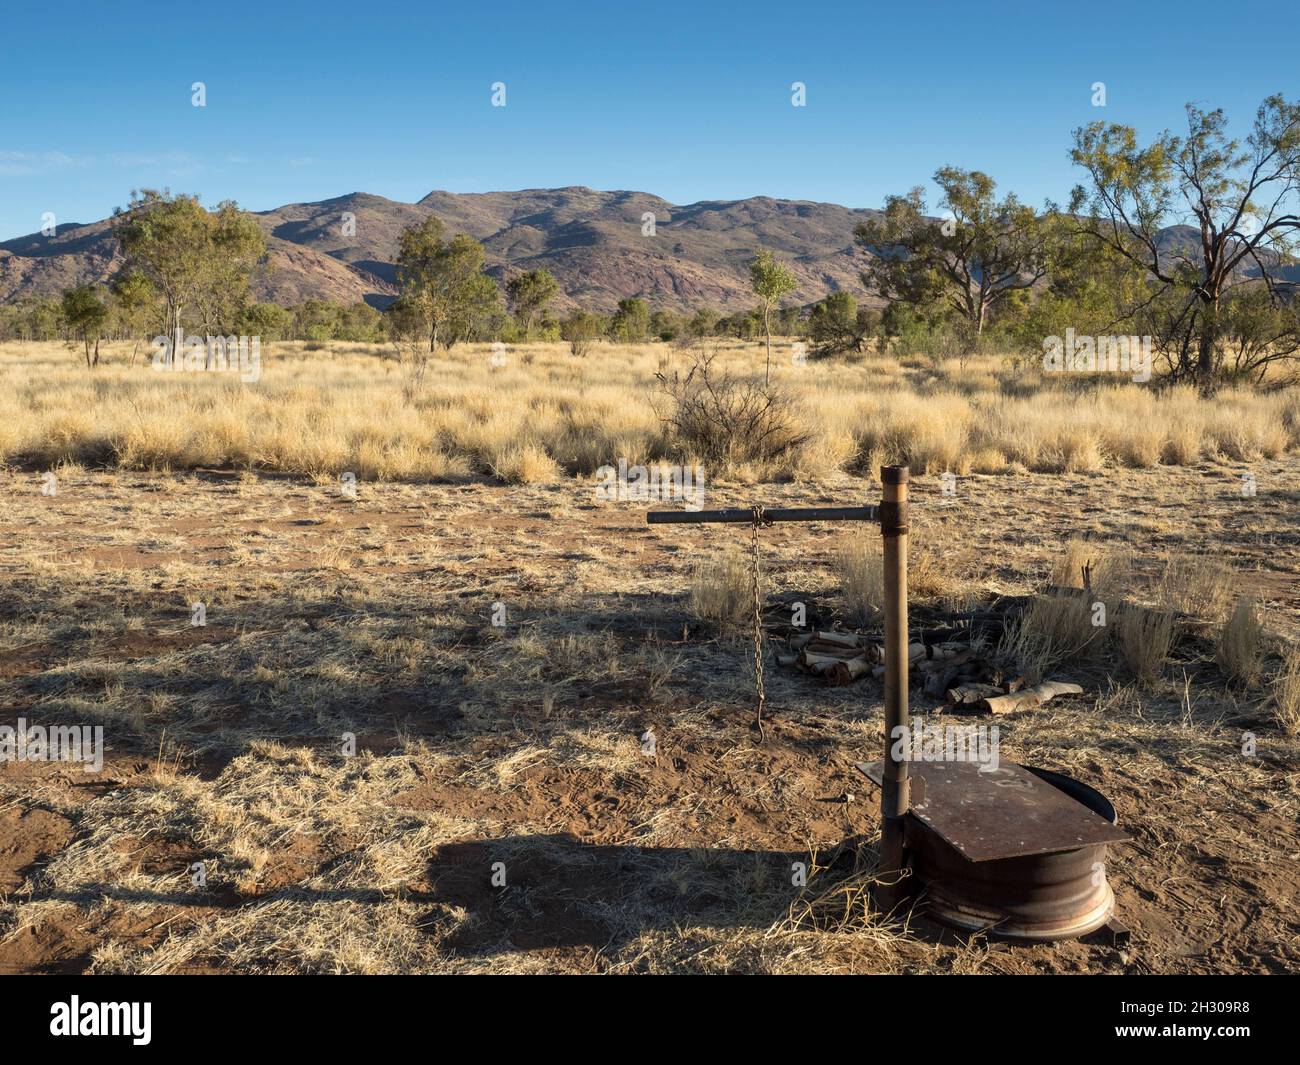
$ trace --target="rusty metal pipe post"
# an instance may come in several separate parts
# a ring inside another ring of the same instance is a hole
[[[907,602],[908,466],[886,466],[881,469],[883,492],[880,517],[883,546],[885,615],[885,746],[881,795],[882,832],[877,872],[895,883],[882,884],[877,891],[883,909],[892,910],[903,898],[905,891],[902,881],[906,862],[904,850],[905,818],[909,808],[910,784],[907,760],[893,757],[899,728],[909,729],[908,682],[909,660]]]

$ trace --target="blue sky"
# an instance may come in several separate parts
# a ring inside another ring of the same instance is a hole
[[[1112,3],[693,3],[393,2],[374,5],[272,2],[81,4],[11,0],[0,12],[0,240],[34,232],[48,210],[62,223],[103,218],[140,186],[200,193],[208,205],[230,197],[253,211],[360,190],[410,202],[436,188],[470,191],[575,185],[653,192],[677,203],[765,195],[870,206],[926,180],[940,164],[983,169],[1031,202],[1065,198],[1077,177],[1068,160],[1071,129],[1098,117],[1134,125],[1146,136],[1179,123],[1186,100],[1224,107],[1242,134],[1258,102],[1271,91],[1300,96],[1300,5],[1271,5],[1266,15],[1191,0]],[[791,84],[807,85],[807,107],[791,107]],[[506,107],[491,107],[491,85],[506,83]],[[206,83],[207,106],[190,105],[194,81]],[[1106,83],[1106,107],[1092,107],[1092,83]]]

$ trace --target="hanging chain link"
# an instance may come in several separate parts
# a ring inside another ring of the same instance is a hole
[[[763,719],[765,703],[765,691],[763,669],[763,659],[762,602],[760,590],[760,568],[759,529],[761,524],[766,524],[761,506],[755,505],[752,509],[751,569],[752,585],[753,635],[754,669],[757,698],[756,719],[760,745],[766,741]]]

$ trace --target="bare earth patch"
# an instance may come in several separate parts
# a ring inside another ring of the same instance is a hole
[[[883,725],[878,681],[833,689],[769,663],[769,739],[756,742],[747,633],[720,633],[691,618],[688,591],[697,562],[746,543],[747,529],[646,527],[641,506],[597,503],[588,481],[526,486],[367,484],[349,501],[330,483],[218,471],[167,475],[66,472],[50,498],[34,472],[7,473],[0,530],[0,724],[102,724],[108,752],[100,774],[67,764],[0,763],[0,971],[192,972],[227,971],[1283,972],[1300,966],[1300,742],[1275,725],[1266,689],[1235,688],[1207,654],[1177,653],[1153,688],[1138,688],[1117,662],[1101,662],[1084,678],[1085,692],[1001,720],[1003,757],[1072,773],[1105,792],[1134,841],[1113,848],[1109,874],[1134,940],[1123,953],[1097,939],[1031,947],[954,934],[919,918],[902,928],[865,913],[824,931],[799,918],[806,900],[851,874],[851,857],[829,865],[841,841],[876,833],[875,793],[851,766],[878,753]],[[1294,640],[1300,631],[1300,470],[1283,459],[1090,473],[971,475],[946,499],[934,475],[914,480],[913,548],[963,601],[1041,588],[1070,539],[1094,539],[1126,557],[1137,580],[1157,580],[1169,558],[1221,559],[1261,605],[1266,630]],[[762,531],[769,602],[801,600],[833,612],[844,527],[810,524]],[[834,473],[821,484],[711,485],[709,506],[851,504],[877,497],[868,481]],[[808,889],[791,884],[796,862],[814,865]],[[1241,473],[1256,475],[1258,496],[1241,496]],[[641,753],[640,735],[656,732],[657,756]],[[934,709],[914,687],[913,708]],[[190,625],[198,601],[207,626]]]

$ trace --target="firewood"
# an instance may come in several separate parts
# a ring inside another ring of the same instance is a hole
[[[964,641],[969,639],[969,630],[964,627],[956,627],[952,628],[940,628],[924,630],[913,635],[913,639],[918,639],[923,643],[929,645],[948,642],[953,640]]]
[[[799,657],[800,664],[807,666],[815,672],[819,672],[823,669],[829,669],[846,660],[846,657],[857,657],[826,654],[821,654],[805,650]]]
[[[986,670],[982,660],[971,661],[972,652],[966,652],[950,660],[937,663],[928,673],[924,686],[924,691],[937,699],[955,685],[967,681],[976,682],[984,682]],[[927,663],[922,663],[923,668]]]
[[[851,647],[836,643],[814,640],[804,648],[804,653],[810,653],[843,657],[855,657],[859,654],[863,653],[864,649],[857,647]]]
[[[923,643],[910,643],[909,648],[909,661],[914,662],[922,660],[943,660],[952,658],[963,651],[969,650],[969,645],[951,643],[932,645],[927,645]]]
[[[960,706],[977,704],[989,698],[1001,696],[1001,690],[991,685],[979,683],[966,683],[947,690],[945,694],[945,700],[948,704]]]
[[[839,662],[830,673],[833,682],[842,685],[847,684],[865,675],[871,670],[867,656],[863,655],[850,660]]]
[[[1060,694],[1081,694],[1083,690],[1081,686],[1072,683],[1048,681],[1014,693],[984,699],[978,704],[981,712],[993,714],[1003,714],[1025,709],[1032,709]]]
[[[863,646],[865,642],[865,637],[854,634],[850,634],[827,631],[818,631],[813,635],[817,640],[853,648],[858,648]]]
[[[837,660],[845,660],[856,657],[867,652],[860,648],[851,648],[833,644],[822,644],[814,643],[805,648],[801,653],[806,656],[811,656],[819,658],[829,658]]]
[[[917,667],[923,671],[935,671],[946,672],[950,669],[969,662],[975,653],[968,649],[957,653],[950,657],[922,660]]]

